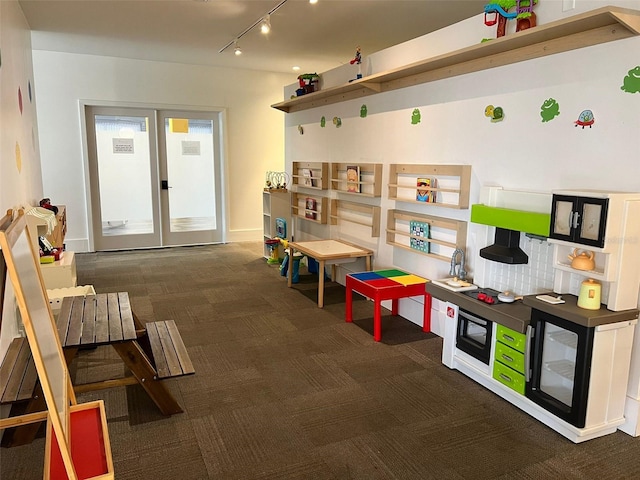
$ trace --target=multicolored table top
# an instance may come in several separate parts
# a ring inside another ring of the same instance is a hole
[[[409,285],[424,284],[430,280],[396,269],[388,269],[384,270],[349,274],[348,276],[376,288],[395,287],[400,285],[409,286]]]

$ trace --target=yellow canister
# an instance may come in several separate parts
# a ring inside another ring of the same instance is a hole
[[[577,306],[586,309],[593,310],[597,310],[601,308],[601,284],[590,278],[582,282],[578,297]]]

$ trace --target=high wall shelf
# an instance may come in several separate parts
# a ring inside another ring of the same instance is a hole
[[[331,163],[331,188],[336,191],[356,196],[369,197],[380,197],[382,189],[381,179],[382,179],[382,163],[372,164],[352,162],[350,163]],[[359,178],[357,181],[357,191],[350,191],[349,187],[353,182],[348,182],[347,173],[347,167],[354,166],[359,169]]]
[[[408,250],[412,252],[436,258],[447,262],[451,262],[451,251],[457,248],[466,249],[467,222],[458,220],[393,209],[388,211],[387,218],[386,243],[392,246]],[[411,234],[410,227],[410,222],[419,222],[428,224],[431,231],[424,237],[419,237]],[[428,244],[428,252],[410,247],[411,239],[422,240]],[[452,237],[453,241],[442,239]]]
[[[349,222],[371,228],[371,237],[380,237],[380,207],[364,204],[335,199],[332,199],[330,205],[330,213],[331,225],[336,225],[340,222]]]
[[[458,209],[467,209],[469,205],[469,195],[471,172],[471,165],[431,165],[409,164],[391,164],[389,176],[389,199],[398,201]],[[424,202],[416,200],[416,180],[423,177],[436,180],[436,186],[424,189],[435,193],[437,202]]]
[[[321,224],[326,224],[329,213],[329,198],[302,192],[293,192],[291,199],[291,214],[296,217],[311,222]]]
[[[272,105],[272,107],[288,113],[300,111],[355,99],[378,93],[385,92],[524,61],[630,37],[640,35],[640,11],[611,6],[607,6],[511,34],[489,41],[376,74],[340,86],[332,87]]]
[[[309,189],[324,190],[328,189],[329,185],[329,164],[326,162],[292,162],[292,183],[296,188],[301,187]]]

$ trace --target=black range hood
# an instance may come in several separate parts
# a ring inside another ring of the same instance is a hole
[[[494,244],[480,249],[479,255],[486,259],[502,263],[511,264],[528,264],[528,257],[525,252],[521,250],[519,246],[520,236],[520,232],[503,228],[496,227]]]

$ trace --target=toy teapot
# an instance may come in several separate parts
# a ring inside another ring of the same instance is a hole
[[[571,260],[571,267],[575,269],[582,270],[594,270],[595,268],[594,251],[583,251],[578,254],[578,250],[579,249],[575,248],[572,254],[568,255],[569,260]]]

